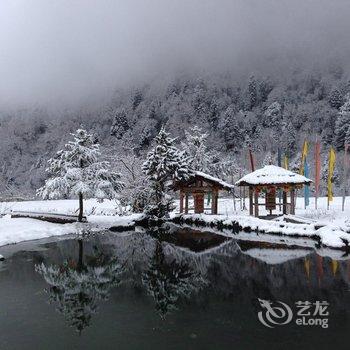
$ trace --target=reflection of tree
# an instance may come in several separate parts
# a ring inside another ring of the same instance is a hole
[[[103,255],[97,256],[88,266],[83,263],[83,240],[79,239],[79,256],[78,261],[66,261],[62,266],[45,266],[43,263],[36,266],[36,270],[42,275],[50,287],[47,291],[49,294],[49,300],[58,304],[58,311],[63,314],[68,324],[77,329],[79,333],[85,328],[90,325],[92,314],[96,312],[97,308],[97,302],[108,298],[110,288],[119,284],[122,267],[113,259],[108,258]]]
[[[176,303],[182,298],[189,298],[191,294],[202,288],[205,282],[199,274],[195,272],[186,264],[178,263],[174,260],[168,262],[165,258],[162,246],[160,242],[157,242],[156,248],[148,269],[143,275],[142,279],[143,283],[146,287],[148,293],[154,298],[156,305],[156,310],[163,319],[168,313],[177,309]]]

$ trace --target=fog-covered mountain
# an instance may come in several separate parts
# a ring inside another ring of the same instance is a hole
[[[153,80],[148,84],[140,84],[130,88],[117,90],[109,101],[93,107],[89,105],[74,109],[56,109],[34,108],[2,112],[1,117],[0,139],[1,148],[0,161],[2,186],[28,194],[41,185],[45,175],[46,161],[70,138],[69,134],[82,125],[94,133],[101,144],[116,158],[122,154],[124,145],[130,145],[134,148],[136,157],[144,157],[158,131],[162,125],[175,137],[180,148],[185,131],[196,125],[208,134],[207,145],[209,149],[217,151],[221,158],[232,157],[240,168],[248,168],[247,155],[247,147],[252,147],[258,166],[271,161],[275,162],[278,147],[290,158],[291,167],[298,166],[299,153],[305,137],[312,143],[318,137],[322,140],[324,160],[331,144],[341,150],[347,136],[342,127],[350,117],[346,110],[347,95],[350,91],[350,75],[337,61],[330,61],[327,65],[317,69],[295,67],[281,74],[266,75],[256,72],[237,77],[233,73],[211,74],[180,74],[169,80]],[[310,163],[314,157],[310,149]]]
[[[324,161],[327,149],[332,144],[339,149],[350,136],[349,126],[350,106],[346,96],[349,92],[349,23],[350,7],[348,1],[304,0],[269,0],[173,1],[169,0],[95,1],[84,0],[52,2],[37,0],[34,5],[24,0],[2,0],[0,6],[0,185],[13,193],[32,194],[43,182],[46,162],[69,138],[69,133],[82,125],[94,133],[112,160],[120,157],[122,146],[133,147],[137,157],[143,157],[161,125],[165,125],[180,145],[186,129],[197,124],[207,136],[208,149],[216,152],[217,158],[233,158],[239,168],[248,168],[247,147],[252,147],[258,165],[268,163],[279,147],[289,155],[291,167],[297,166],[298,152],[305,137],[314,142],[316,136],[322,139]]]

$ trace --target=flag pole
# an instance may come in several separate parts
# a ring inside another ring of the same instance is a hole
[[[346,210],[345,209],[346,190],[347,184],[348,163],[348,159],[347,155],[350,144],[345,143],[344,148],[344,162],[343,181],[343,190],[342,207],[342,211]]]
[[[308,151],[308,143],[306,139],[305,139],[303,143],[303,145],[302,149],[300,165],[299,172],[300,175],[304,175],[304,168],[307,155]],[[304,197],[305,209],[306,207],[306,202],[305,191],[304,193]],[[305,190],[305,184],[304,186],[304,192]],[[297,193],[296,196],[297,198]]]
[[[332,185],[332,179],[334,171],[335,163],[336,159],[336,155],[334,150],[333,147],[331,147],[329,152],[328,169],[328,173],[327,190],[328,194],[327,199],[328,197],[327,204],[327,210],[329,210],[330,202],[331,201],[333,200]]]
[[[282,154],[281,149],[282,148],[278,147],[278,157],[277,162],[278,160],[278,166],[281,167],[282,167]],[[280,188],[278,191],[279,207],[279,211],[281,211],[282,194],[282,192]]]
[[[309,185],[304,185],[304,210],[309,204]],[[305,157],[304,168],[304,176],[308,178],[309,176],[309,170],[308,163]]]
[[[252,172],[255,171],[254,159],[253,157],[252,150],[253,149],[249,148],[249,154],[251,169]]]

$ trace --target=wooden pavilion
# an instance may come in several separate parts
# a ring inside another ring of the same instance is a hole
[[[310,185],[312,180],[293,172],[277,166],[272,165],[268,165],[251,173],[246,175],[236,182],[236,186],[245,186],[249,187],[249,211],[250,215],[259,216],[259,206],[264,206],[272,216],[272,211],[276,209],[277,205],[283,207],[282,214],[295,214],[295,209],[296,189],[302,188],[303,185]],[[282,203],[276,204],[276,195],[278,191],[282,191]],[[261,193],[265,193],[265,203],[259,203],[259,196]],[[288,195],[289,194],[290,199],[288,202]]]
[[[192,194],[194,201],[194,209],[193,207],[195,213],[203,213],[205,209],[204,202],[205,194],[211,194],[211,206],[210,208],[211,214],[218,214],[218,199],[219,191],[226,190],[224,191],[229,191],[233,189],[235,185],[229,184],[222,180],[199,171],[196,171],[194,176],[188,180],[175,183],[174,189],[180,191],[180,213],[184,213],[186,214],[190,211],[189,204],[189,198]]]

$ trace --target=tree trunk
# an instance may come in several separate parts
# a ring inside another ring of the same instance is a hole
[[[83,218],[83,194],[81,193],[79,193],[79,210],[78,221],[81,222],[82,222]]]

